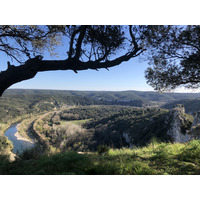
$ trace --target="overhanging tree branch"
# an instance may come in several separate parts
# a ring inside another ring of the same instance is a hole
[[[116,66],[122,63],[123,62],[127,61],[136,56],[137,56],[143,52],[143,50],[139,49],[135,50],[129,53],[110,61],[108,60],[104,62],[94,61],[83,62],[74,58],[65,60],[41,60],[38,55],[37,57],[33,59],[29,59],[25,64],[18,66],[10,66],[6,71],[2,71],[0,74],[0,97],[6,89],[12,85],[19,82],[33,78],[38,72],[50,71],[61,70],[72,70],[76,72],[78,71],[91,69],[94,70],[105,68],[105,69]]]
[[[123,26],[116,25],[98,25],[86,26],[82,25],[78,26],[32,26],[0,26],[0,51],[4,52],[9,56],[20,62],[19,66],[11,65],[8,61],[8,70],[0,72],[0,97],[6,89],[12,85],[21,81],[33,78],[38,72],[61,70],[72,70],[76,73],[81,70],[85,70],[89,69],[96,70],[103,68],[107,69],[116,66],[133,58],[141,54],[145,50],[140,44],[142,40],[138,40],[138,29],[131,26],[130,25],[129,30],[126,35]],[[60,34],[69,39],[69,44],[68,57],[64,60],[42,60],[41,56],[35,56],[35,53],[40,54],[46,47],[52,54],[52,48],[60,43]],[[127,43],[127,37],[128,37],[132,39]],[[21,59],[20,55],[24,59],[22,60],[18,60],[18,56]],[[29,59],[25,62],[23,61],[28,57]]]

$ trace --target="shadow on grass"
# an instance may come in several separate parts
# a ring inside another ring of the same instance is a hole
[[[126,149],[115,150],[111,149],[107,152],[103,154],[93,153],[89,153],[79,154],[75,151],[71,151],[60,153],[56,153],[52,155],[38,155],[33,149],[24,153],[21,157],[22,158],[10,163],[4,158],[0,165],[0,170],[1,174],[12,174],[43,175],[150,175],[173,174],[200,174],[200,141],[192,141],[186,144],[177,144],[163,143],[151,145],[143,148],[137,148],[132,150]]]
[[[151,169],[146,162],[136,160],[135,156],[129,155],[125,156],[109,155],[87,154],[82,155],[72,151],[70,152],[66,152],[57,154],[50,156],[42,156],[38,159],[34,160],[17,160],[11,163],[7,163],[8,168],[2,168],[1,174],[13,174],[24,175],[22,174],[31,175],[90,175],[112,175],[147,174],[157,174],[155,170]]]

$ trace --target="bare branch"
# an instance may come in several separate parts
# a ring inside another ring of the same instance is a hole
[[[134,44],[134,48],[137,49],[138,49],[138,45],[136,41],[135,36],[133,34],[132,29],[132,25],[129,25],[129,32],[132,39],[132,43]]]
[[[72,56],[73,48],[73,46],[75,35],[79,32],[80,32],[81,27],[77,28],[79,29],[73,31],[70,41],[69,53],[68,54],[69,58],[73,57]]]
[[[105,58],[109,55],[110,51],[110,47],[109,49],[105,51],[104,55],[100,58],[98,60],[99,62],[105,59],[107,59]]]
[[[78,40],[76,46],[76,50],[75,59],[77,59],[78,60],[80,56],[81,52],[81,47],[83,39],[85,35],[87,26],[81,26],[80,34],[78,38]]]

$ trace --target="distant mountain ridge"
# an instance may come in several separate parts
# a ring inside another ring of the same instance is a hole
[[[96,101],[115,102],[126,102],[135,100],[139,100],[143,101],[145,105],[152,104],[152,102],[158,102],[167,103],[175,101],[177,101],[185,99],[195,99],[200,98],[200,93],[163,93],[163,94],[155,92],[147,91],[136,91],[132,90],[124,91],[89,91],[67,90],[47,90],[27,89],[9,89],[2,95],[4,96],[17,95],[50,95],[79,96],[89,98]]]
[[[189,114],[193,114],[198,111],[200,111],[200,98],[196,98],[198,99],[183,99],[178,101],[174,101],[166,104],[161,107],[167,109],[171,109],[177,104],[183,104],[185,108],[185,112]]]

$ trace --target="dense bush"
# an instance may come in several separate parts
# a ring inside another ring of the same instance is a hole
[[[6,137],[2,135],[2,137],[0,134],[0,155],[4,155],[9,154],[10,150],[13,149],[13,145],[12,144],[7,138],[8,137]]]

